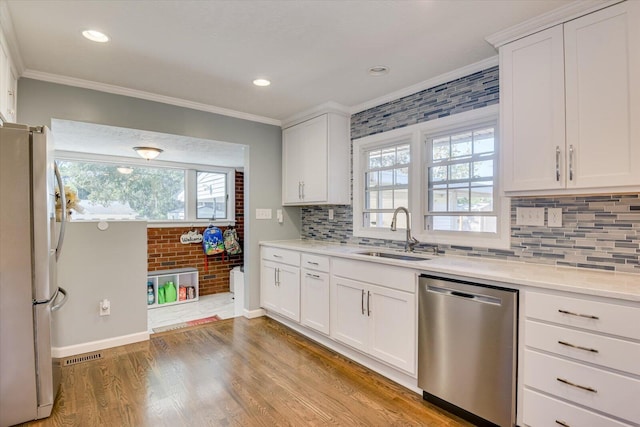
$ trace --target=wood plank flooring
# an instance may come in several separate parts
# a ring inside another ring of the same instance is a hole
[[[61,392],[51,418],[24,424],[30,426],[173,426],[433,426],[471,426],[424,401],[420,396],[351,361],[321,346],[268,318],[248,320],[242,317],[155,335],[149,341],[103,351],[103,358],[63,368]]]

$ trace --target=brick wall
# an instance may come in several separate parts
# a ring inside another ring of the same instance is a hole
[[[165,227],[161,228],[148,228],[147,234],[148,238],[148,271],[152,271],[188,267],[196,267],[199,272],[199,286],[200,296],[229,291],[229,271],[236,266],[242,266],[244,261],[244,253],[230,257],[225,253],[224,258],[220,255],[208,256],[208,265],[205,271],[205,258],[201,244],[180,244],[180,236],[191,229],[189,227]],[[235,178],[236,200],[235,210],[236,222],[236,229],[242,245],[244,240],[244,173],[236,172]],[[202,232],[205,227],[199,227],[198,231]],[[223,232],[226,228],[222,227]]]

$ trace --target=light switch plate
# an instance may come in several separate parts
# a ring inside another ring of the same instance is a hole
[[[545,220],[544,216],[545,212],[545,208],[534,208],[516,207],[516,225],[543,226],[545,225]]]
[[[562,227],[562,208],[548,208],[547,211],[547,223],[548,227]]]
[[[263,219],[267,220],[272,219],[272,209],[256,209],[256,219]]]

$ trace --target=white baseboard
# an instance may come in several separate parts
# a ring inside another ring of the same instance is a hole
[[[63,347],[52,347],[52,358],[62,358],[85,353],[91,352],[124,345],[149,340],[150,335],[148,331],[137,333],[111,338]]]
[[[244,317],[251,319],[264,316],[266,315],[266,311],[262,308],[253,310],[244,309]]]

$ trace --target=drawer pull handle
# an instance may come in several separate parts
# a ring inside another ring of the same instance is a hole
[[[320,264],[316,262],[307,261],[307,263],[313,265],[317,266]]]
[[[271,255],[275,258],[283,258],[283,256],[275,254]]]
[[[311,278],[320,279],[320,276],[315,274],[307,273],[306,272],[306,276]]]
[[[586,351],[594,353],[598,353],[600,352],[596,349],[590,348],[572,344],[564,341],[558,341],[558,344],[569,347]]]
[[[570,425],[564,421],[560,420],[555,420],[555,423],[565,427],[570,427]]]
[[[571,382],[565,379],[561,378],[556,378],[557,380],[558,381],[567,385],[581,389],[587,391],[595,393],[597,393],[597,390],[593,388],[588,386],[584,386],[577,384]]]
[[[597,320],[599,320],[599,318],[598,316],[583,314],[570,312],[565,310],[559,309],[558,312],[564,314],[580,317]]]

